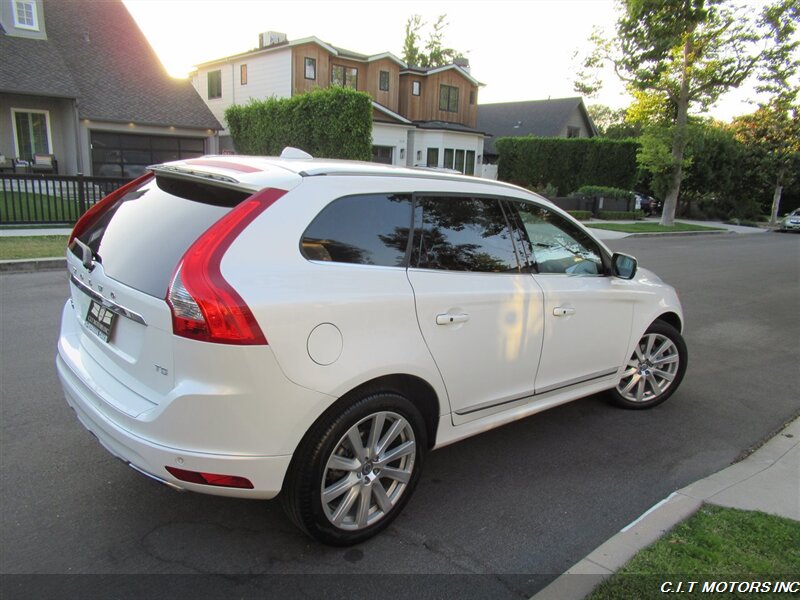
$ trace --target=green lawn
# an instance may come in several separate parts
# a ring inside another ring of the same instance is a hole
[[[722,589],[722,582],[763,582],[796,581],[800,575],[800,522],[759,512],[730,509],[706,505],[697,513],[666,534],[657,542],[641,551],[617,573],[596,588],[587,600],[647,599],[664,597],[661,586],[669,586],[682,597],[759,598],[779,598],[797,597],[796,594],[774,593],[761,589],[759,593],[741,593],[737,590]],[[715,582],[714,594],[702,588]]]
[[[0,237],[0,260],[32,258],[62,257],[65,255],[68,236],[31,236],[9,237]]]
[[[593,228],[631,233],[648,233],[671,232],[700,231],[724,231],[724,228],[703,226],[680,222],[676,222],[673,226],[667,227],[654,222],[639,222],[635,223],[586,223],[586,226]]]
[[[74,223],[79,212],[76,200],[63,199],[50,196],[24,192],[6,190],[0,192],[0,224],[4,224],[31,221],[41,221]]]

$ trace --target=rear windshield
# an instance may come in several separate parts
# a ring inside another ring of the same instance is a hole
[[[210,226],[250,194],[244,192],[195,182],[159,177],[147,182],[118,200],[104,215],[78,238],[92,249],[95,261],[102,263],[105,275],[152,296],[165,297],[170,278],[178,262],[189,246]],[[76,245],[72,250],[79,258],[82,252]]]

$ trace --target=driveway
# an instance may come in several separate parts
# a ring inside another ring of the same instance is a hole
[[[690,364],[683,386],[668,402],[650,411],[627,411],[610,407],[601,397],[587,398],[431,453],[417,492],[403,514],[385,533],[355,548],[339,549],[320,546],[299,534],[285,519],[277,502],[256,502],[177,493],[156,484],[116,461],[83,429],[62,398],[53,367],[59,313],[67,295],[66,276],[61,271],[0,276],[0,507],[2,597],[106,597],[113,588],[116,597],[292,597],[359,598],[384,594],[396,598],[527,598],[673,490],[726,467],[798,413],[796,376],[800,353],[800,323],[795,316],[800,302],[800,236],[765,234],[622,239],[609,241],[613,249],[630,253],[679,289],[684,304]],[[119,575],[108,579],[80,574]]]

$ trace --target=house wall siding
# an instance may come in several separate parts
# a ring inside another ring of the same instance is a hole
[[[192,83],[198,93],[218,120],[225,126],[224,114],[226,109],[233,104],[245,104],[252,99],[264,99],[274,96],[279,98],[291,96],[292,90],[292,50],[287,48],[259,55],[238,59],[201,68],[192,77]],[[222,93],[220,98],[208,99],[208,72],[221,71]],[[247,64],[248,84],[242,85],[240,79],[240,68],[241,64]]]
[[[585,120],[581,114],[580,109],[575,109],[575,110],[570,116],[570,117],[564,125],[560,134],[561,137],[567,137],[568,127],[577,127],[580,131],[579,137],[591,137]]]
[[[387,146],[393,148],[393,165],[406,166],[406,157],[408,136],[408,132],[413,127],[402,125],[396,125],[374,122],[372,136],[372,144],[376,146]],[[403,155],[401,159],[401,150]]]
[[[477,98],[478,88],[456,70],[452,69],[422,77],[411,73],[401,75],[400,97],[400,114],[411,120],[436,120],[463,124],[469,127],[475,127],[477,120]],[[441,84],[458,88],[459,92],[458,108],[457,112],[452,112],[439,110],[439,97]],[[421,81],[421,96],[412,96],[411,91],[411,83],[414,79]],[[470,104],[470,92],[475,92],[475,104]]]
[[[375,101],[395,112],[399,111],[400,81],[400,66],[392,60],[386,59],[382,59],[365,64],[367,71],[366,91],[370,94]],[[384,91],[380,90],[380,71],[389,71],[389,91]]]
[[[296,95],[305,93],[319,87],[327,87],[330,82],[330,62],[331,56],[329,52],[315,43],[309,43],[296,46],[292,48],[292,75],[293,79],[292,88],[292,95]],[[316,78],[312,80],[305,79],[304,72],[305,57],[316,59]]]
[[[18,158],[14,136],[13,118],[12,109],[23,110],[28,109],[36,111],[49,111],[51,153],[55,156],[58,163],[60,173],[73,174],[76,168],[74,147],[75,139],[75,120],[72,100],[13,94],[0,93],[0,152],[8,157]]]

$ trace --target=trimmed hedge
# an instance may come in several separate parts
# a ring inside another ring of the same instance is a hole
[[[570,194],[570,196],[585,197],[591,197],[596,196],[611,199],[633,200],[634,194],[632,191],[611,187],[588,185],[580,187],[577,191]]]
[[[499,138],[495,144],[499,155],[498,178],[527,187],[553,184],[558,190],[558,195],[563,196],[585,185],[602,186],[633,190],[637,177],[637,164],[636,155],[639,143],[629,140],[613,140],[601,138],[544,138],[528,136]]]
[[[331,86],[288,98],[279,99],[253,100],[248,104],[231,106],[225,112],[225,118],[237,151],[243,154],[277,156],[287,146],[297,147],[316,157],[348,159],[369,161],[372,157],[372,104],[369,95],[349,89]]]
[[[589,221],[592,217],[592,211],[576,210],[568,210],[567,212],[576,219],[580,221]]]
[[[642,211],[598,211],[598,218],[604,220],[642,220],[644,217]]]

